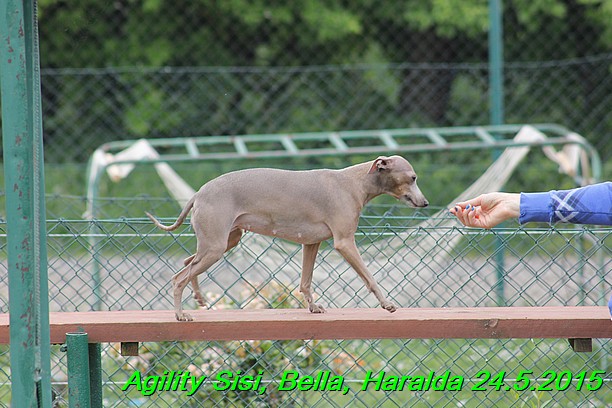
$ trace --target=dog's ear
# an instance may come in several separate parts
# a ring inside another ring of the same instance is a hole
[[[369,175],[378,171],[380,172],[385,171],[390,169],[391,160],[389,157],[381,156],[380,155],[373,163],[371,167],[368,172]]]

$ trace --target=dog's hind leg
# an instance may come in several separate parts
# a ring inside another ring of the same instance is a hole
[[[194,297],[200,307],[209,308],[210,306],[207,302],[206,298],[201,292],[198,282],[198,277],[194,276],[191,281]],[[225,251],[226,252],[235,247],[239,242],[241,238],[242,234],[242,230],[236,229],[231,232],[228,238],[228,242]],[[186,266],[190,264],[196,255],[194,254],[184,260],[184,265]]]
[[[172,279],[173,287],[174,307],[177,320],[182,321],[191,321],[192,317],[182,311],[182,295],[185,288],[190,281],[196,280],[196,286],[199,293],[199,287],[197,287],[197,276],[208,269],[222,257],[223,253],[223,248],[199,248],[190,264],[174,275]]]
[[[182,321],[187,321],[192,320],[191,316],[184,313],[182,307],[182,295],[185,288],[190,282],[195,282],[195,289],[200,292],[197,282],[197,276],[206,271],[222,257],[226,249],[231,230],[230,227],[232,223],[232,219],[227,219],[199,216],[196,210],[191,220],[192,225],[197,241],[197,249],[195,255],[186,259],[191,262],[172,277],[173,287],[174,307],[177,320]],[[204,300],[200,293],[200,300]],[[201,226],[207,225],[205,229]]]

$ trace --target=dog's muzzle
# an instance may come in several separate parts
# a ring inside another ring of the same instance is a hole
[[[428,200],[423,197],[423,199],[421,200],[416,200],[412,198],[412,197],[408,195],[405,195],[401,198],[407,203],[411,206],[417,208],[423,208],[428,206],[429,204]]]

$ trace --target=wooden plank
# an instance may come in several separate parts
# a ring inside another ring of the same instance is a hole
[[[408,308],[389,313],[382,309],[333,309],[324,314],[312,314],[303,309],[227,310],[203,310],[189,311],[194,318],[193,322],[179,322],[175,320],[173,311],[113,311],[91,312],[55,312],[50,314],[52,343],[63,343],[67,332],[86,331],[90,342],[148,342],[171,341],[247,340],[337,339],[430,338],[482,338],[486,339],[511,338],[612,338],[612,325],[607,307],[600,306],[581,306],[577,307],[489,307],[467,308]],[[3,313],[0,317],[0,343],[9,343],[8,315]]]

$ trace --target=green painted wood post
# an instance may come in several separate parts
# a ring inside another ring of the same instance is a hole
[[[11,386],[12,392],[12,407],[51,407],[50,352],[44,184],[44,171],[40,77],[36,1],[20,0],[2,0],[0,6],[0,71],[2,108],[3,153],[6,193],[7,239],[9,290]]]
[[[88,337],[87,333],[76,332],[66,334],[67,359],[69,408],[87,408],[91,406],[90,387],[90,375],[89,356]]]

